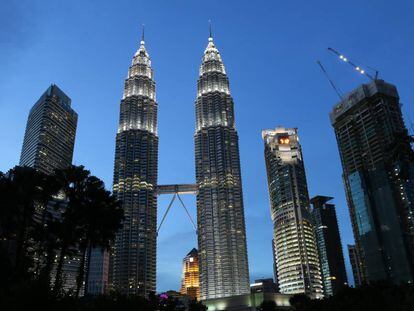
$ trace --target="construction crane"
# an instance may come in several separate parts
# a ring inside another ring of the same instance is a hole
[[[362,67],[357,65],[347,57],[343,54],[339,52],[332,48],[328,47],[328,50],[338,56],[342,61],[347,63],[350,65],[357,71],[361,74],[365,75],[366,76],[373,81],[377,80],[379,72],[375,69],[367,66],[367,68],[371,69],[371,70],[375,71],[375,76],[373,76],[366,72]]]
[[[341,101],[343,98],[342,93],[331,78],[320,61],[318,59],[317,64],[319,65],[325,76],[330,83],[332,87],[338,96]]]

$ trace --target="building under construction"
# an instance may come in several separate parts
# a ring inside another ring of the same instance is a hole
[[[371,82],[360,86],[348,94],[335,106],[330,114],[331,123],[334,128],[343,167],[343,178],[355,239],[356,249],[360,259],[357,263],[361,265],[360,269],[363,281],[390,280],[396,283],[414,281],[414,155],[411,145],[412,140],[404,124],[397,88],[391,84],[374,78]]]

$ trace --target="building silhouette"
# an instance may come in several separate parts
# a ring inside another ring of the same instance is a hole
[[[156,290],[156,251],[157,199],[156,195],[158,151],[157,120],[157,108],[154,77],[150,58],[145,46],[143,36],[140,45],[134,56],[125,81],[124,94],[121,101],[119,125],[116,137],[116,143],[113,192],[122,203],[124,214],[123,226],[117,234],[110,258],[110,286],[124,294],[136,294],[146,296],[151,292]]]
[[[362,278],[368,282],[386,279],[397,283],[414,281],[414,216],[414,175],[413,154],[407,130],[404,124],[399,97],[396,87],[382,80],[375,80],[370,83],[361,85],[343,98],[333,109],[330,115],[332,126],[334,127],[343,169],[343,177],[355,240],[355,246],[360,257]]]
[[[181,283],[180,294],[187,295],[193,299],[200,299],[199,273],[199,262],[198,253],[197,249],[193,248],[183,259],[183,266],[182,279]]]
[[[311,214],[313,220],[316,239],[317,241],[319,257],[321,268],[324,291],[324,296],[330,296],[334,295],[342,288],[348,284],[347,279],[344,259],[340,235],[335,208],[334,204],[328,202],[334,198],[325,196],[315,196],[310,200],[312,205]]]
[[[274,130],[263,130],[262,135],[264,142],[265,156],[272,218],[274,229],[273,235],[277,274],[277,280],[280,292],[286,294],[293,294],[304,293],[313,298],[323,298],[323,290],[317,246],[309,206],[309,198],[302,152],[297,133],[297,129],[279,127]]]
[[[228,80],[223,62],[210,34],[200,68],[197,87],[196,110],[195,152],[196,170],[196,181],[198,186],[197,201],[198,229],[199,260],[200,264],[200,296],[202,300],[206,299],[245,294],[249,293],[249,277],[247,251],[242,188],[239,153],[238,136],[235,126],[233,100],[230,92]]]

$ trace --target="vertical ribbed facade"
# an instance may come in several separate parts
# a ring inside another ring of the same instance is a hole
[[[330,115],[332,126],[334,127],[343,169],[343,177],[355,240],[355,245],[359,259],[362,282],[368,282],[386,279],[395,283],[414,282],[414,152],[411,146],[411,139],[404,124],[398,92],[395,86],[382,80],[376,80],[367,84],[363,84],[345,96],[333,109]]]
[[[196,110],[195,154],[196,168],[196,181],[199,188],[197,196],[198,236],[200,269],[200,299],[216,298],[249,293],[249,277],[242,189],[238,139],[238,135],[235,128],[233,100],[229,90],[229,83],[221,57],[210,36],[200,68],[197,91]]]
[[[152,291],[156,291],[156,235],[157,213],[157,199],[156,194],[158,154],[157,117],[157,106],[155,94],[155,85],[150,58],[146,50],[143,39],[139,48],[133,58],[125,83],[124,94],[120,108],[120,118],[116,141],[113,192],[122,203],[124,214],[123,228],[118,232],[111,254],[110,267],[110,284],[114,289],[126,294],[136,294],[146,296]]]
[[[309,211],[309,198],[305,171],[301,148],[296,129],[277,128],[273,130],[266,130],[262,132],[265,146],[265,154],[271,210],[271,215],[274,227],[274,245],[277,273],[277,278],[280,292],[286,294],[293,294],[304,293],[313,298],[323,298],[323,290],[317,246],[311,217]]]

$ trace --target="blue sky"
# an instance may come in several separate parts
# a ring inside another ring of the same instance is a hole
[[[231,91],[235,101],[236,123],[239,134],[251,281],[256,278],[272,276],[271,225],[261,130],[280,125],[299,128],[311,196],[319,194],[335,197],[343,244],[352,243],[353,239],[341,178],[341,167],[334,134],[327,115],[338,98],[316,64],[320,59],[343,92],[349,91],[367,80],[326,51],[326,47],[334,47],[356,61],[379,69],[381,77],[398,86],[406,122],[414,119],[412,74],[414,70],[414,3],[410,1],[217,1],[122,1],[21,1],[0,2],[0,170],[5,171],[18,163],[29,109],[51,83],[55,83],[72,98],[72,107],[80,114],[73,163],[84,165],[111,187],[112,181],[115,137],[124,82],[131,59],[138,46],[142,22],[146,25],[146,44],[152,59],[156,82],[159,108],[159,184],[191,183],[195,180],[193,138],[195,122],[194,102],[200,61],[207,42],[208,20],[212,19],[215,42],[221,53],[229,76]],[[158,242],[158,290],[178,289],[181,275],[181,260],[196,243],[196,236],[182,208],[176,203],[161,230]],[[169,197],[160,197],[159,202],[159,220],[167,206]],[[195,219],[195,199],[185,195],[184,199]],[[345,252],[348,274],[351,279],[347,252]]]

